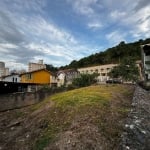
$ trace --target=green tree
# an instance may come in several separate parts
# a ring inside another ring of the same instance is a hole
[[[134,82],[138,80],[139,75],[138,66],[137,68],[135,61],[131,58],[129,57],[127,58],[122,61],[121,61],[120,65],[117,66],[112,69],[110,73],[109,72],[110,77],[115,78],[119,78],[123,80],[124,81],[130,81]]]
[[[82,74],[77,78],[74,79],[72,84],[78,87],[83,87],[88,86],[92,84],[96,83],[96,77],[99,75],[96,73],[92,73],[94,74]]]
[[[54,72],[54,73],[58,71],[58,68],[53,66],[54,65],[48,64],[44,64],[46,65],[46,69],[49,71]]]

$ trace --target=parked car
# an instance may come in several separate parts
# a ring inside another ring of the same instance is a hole
[[[106,81],[106,83],[115,84],[121,84],[122,82],[118,79],[110,79]]]

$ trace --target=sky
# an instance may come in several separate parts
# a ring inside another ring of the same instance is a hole
[[[0,0],[0,61],[4,61],[7,67],[19,70],[27,68],[29,62],[37,62],[41,58],[46,64],[50,64],[56,67],[67,65],[74,60],[78,60],[82,58],[105,50],[118,44],[122,41],[129,42],[133,42],[142,39],[150,38],[150,0],[124,0],[126,1],[118,0]]]

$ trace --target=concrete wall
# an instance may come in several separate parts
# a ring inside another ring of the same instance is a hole
[[[45,92],[29,92],[25,93],[17,93],[2,95],[0,95],[0,111],[5,111],[11,109],[19,108],[30,105],[37,103],[41,101],[45,98],[51,94],[49,92],[49,94]]]

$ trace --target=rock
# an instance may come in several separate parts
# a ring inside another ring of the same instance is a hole
[[[126,121],[124,133],[121,135],[122,140],[120,144],[119,150],[146,150],[150,149],[150,116],[150,93],[147,91],[137,86],[135,90],[134,96],[132,102],[132,108],[130,112]]]

